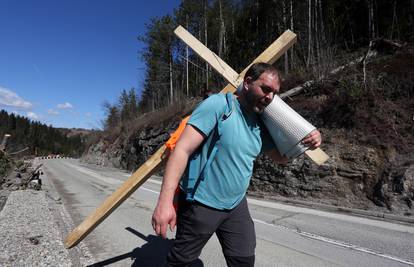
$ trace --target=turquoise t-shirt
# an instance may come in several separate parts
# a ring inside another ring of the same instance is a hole
[[[200,179],[194,193],[194,200],[217,209],[233,209],[243,198],[247,190],[253,170],[254,161],[260,152],[273,148],[274,145],[256,114],[250,113],[243,108],[236,98],[233,102],[234,106],[231,114],[226,120],[221,119],[227,105],[226,96],[223,94],[217,94],[211,96],[201,103],[194,111],[189,119],[188,123],[200,131],[207,137],[204,142],[195,153],[191,156],[185,173],[181,182],[181,187],[185,190],[187,190],[192,179]],[[221,135],[216,143],[217,151],[209,168],[204,171],[203,177],[189,177],[189,166],[195,166],[199,169],[198,175],[206,162],[213,146],[208,142],[212,135],[216,131],[215,128],[219,120],[221,120]]]

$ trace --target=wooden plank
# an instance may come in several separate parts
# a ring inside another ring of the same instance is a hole
[[[113,193],[90,215],[66,237],[64,243],[66,248],[71,248],[77,245],[82,240],[92,231],[137,189],[159,168],[165,160],[164,153],[166,149],[165,145],[163,145],[136,171]]]
[[[180,39],[190,47],[213,68],[227,80],[230,84],[223,89],[221,93],[234,92],[239,84],[242,82],[245,74],[252,64],[259,62],[264,62],[272,64],[286,52],[297,40],[296,34],[289,30],[287,30],[275,41],[254,60],[239,74],[213,52],[206,47],[181,26],[178,26],[174,32]]]
[[[318,148],[317,148],[313,150],[309,150],[311,149],[305,151],[305,154],[314,161],[317,165],[321,165],[326,162],[329,158],[329,154],[328,156],[322,149]]]
[[[284,54],[291,47],[296,43],[297,39],[297,35],[291,31],[287,30],[275,41],[265,50],[247,67],[240,73],[240,77],[242,77],[243,78],[245,74],[252,64],[260,62],[264,62],[267,63],[272,64]]]
[[[248,68],[254,63],[260,61],[254,61],[235,79],[235,71],[230,66],[220,59],[217,56],[183,28],[178,27],[174,33],[180,38],[211,66],[216,69],[215,65],[219,65],[221,67],[218,71],[232,86],[228,85],[223,89],[233,93],[235,89],[240,83],[243,77]],[[296,40],[296,35],[287,29],[271,46],[270,46],[259,56],[263,56],[259,60],[265,59],[269,62],[272,63],[285,52],[287,51],[288,47],[292,45]],[[305,154],[318,165],[322,164],[330,157],[319,148]],[[276,50],[279,52],[275,55],[270,52]]]
[[[165,151],[165,145],[164,145],[159,149],[136,171],[110,196],[90,215],[65,238],[65,247],[69,249],[75,246],[80,242],[91,232],[135,191],[161,166],[166,162],[167,157],[164,155]],[[293,32],[290,36],[289,42],[280,40],[280,37],[268,48],[256,58],[253,62],[264,62],[273,63],[283,54],[279,51],[285,51],[294,44],[296,40],[296,36]],[[235,86],[229,84],[220,92],[222,93],[235,91]],[[242,77],[250,65],[239,75]],[[273,45],[277,42],[278,45]]]
[[[197,53],[197,54],[208,62],[210,66],[223,76],[228,82],[237,87],[238,85],[234,84],[238,81],[239,74],[236,72],[225,62],[217,55],[206,47],[197,39],[181,26],[178,26],[174,31],[175,34]]]

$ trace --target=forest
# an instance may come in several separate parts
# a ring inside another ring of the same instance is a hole
[[[25,117],[6,112],[5,110],[0,110],[0,141],[4,138],[5,134],[11,135],[7,141],[7,153],[10,154],[24,150],[25,154],[40,156],[44,156],[50,154],[58,154],[68,156],[80,156],[84,149],[84,146],[80,135],[76,135],[68,137],[60,130],[51,126],[48,126],[37,121],[33,121]]]
[[[352,0],[348,1],[304,0],[300,1],[286,0],[203,0],[183,0],[173,14],[154,18],[146,25],[148,31],[143,35],[138,37],[138,41],[144,44],[144,50],[138,51],[138,55],[146,64],[143,87],[138,90],[141,94],[137,96],[134,87],[129,95],[124,89],[118,103],[103,105],[107,115],[104,121],[106,130],[121,125],[126,113],[135,117],[140,114],[176,104],[200,95],[206,90],[219,91],[225,82],[201,59],[184,44],[174,36],[173,31],[177,25],[182,25],[204,44],[237,71],[240,71],[288,28],[298,35],[298,43],[275,64],[288,77],[293,77],[297,81],[305,81],[322,77],[332,69],[354,59],[358,55],[366,51],[370,41],[381,38],[402,42],[412,41],[414,37],[414,0]],[[134,107],[131,114],[131,102]]]

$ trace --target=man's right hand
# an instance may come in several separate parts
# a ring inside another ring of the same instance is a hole
[[[166,234],[168,225],[170,226],[170,230],[173,231],[176,225],[176,212],[172,202],[170,203],[164,203],[159,201],[154,211],[152,218],[152,225],[154,230],[156,234],[161,236],[166,239],[167,235]]]

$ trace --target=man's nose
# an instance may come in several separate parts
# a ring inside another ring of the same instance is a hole
[[[270,92],[266,94],[265,97],[266,101],[269,103],[273,100],[273,96],[274,96],[273,92]]]

